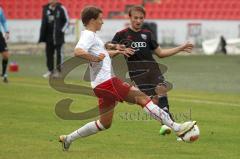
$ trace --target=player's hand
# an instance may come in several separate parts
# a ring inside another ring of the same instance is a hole
[[[5,40],[8,40],[9,38],[9,32],[6,32],[4,38],[5,36]]]
[[[188,42],[184,44],[181,46],[181,51],[185,51],[186,52],[191,53],[192,50],[194,45],[192,43]]]
[[[105,57],[105,54],[104,53],[100,53],[97,57],[98,58],[97,61],[98,62],[102,61]]]
[[[128,57],[129,57],[134,54],[135,50],[131,48],[126,48],[122,50],[118,50],[119,53],[124,55]]]
[[[108,42],[105,44],[105,48],[110,50],[114,50],[116,46],[117,45],[110,42]]]
[[[129,57],[134,54],[134,52],[135,50],[131,48],[127,48],[125,45],[121,44],[116,44],[116,48],[118,51],[118,53],[122,54],[128,57]]]
[[[114,43],[109,42],[105,44],[105,48],[111,50],[122,50],[126,48],[125,45],[118,44],[114,44]]]
[[[126,49],[126,46],[122,44],[115,44],[115,49],[117,50],[121,50],[122,51]]]

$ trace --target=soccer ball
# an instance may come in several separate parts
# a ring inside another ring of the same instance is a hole
[[[185,136],[181,137],[183,141],[190,143],[195,141],[198,140],[200,133],[199,127],[197,125],[193,125],[195,126],[189,131],[185,134],[183,135]]]

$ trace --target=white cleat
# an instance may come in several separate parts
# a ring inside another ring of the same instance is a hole
[[[3,77],[3,81],[4,83],[8,83],[8,78],[7,77]]]
[[[59,142],[63,143],[62,144],[62,150],[64,151],[68,151],[71,144],[72,143],[68,142],[67,142],[66,138],[67,140],[67,135],[62,135],[60,136],[59,137]]]
[[[178,137],[177,136],[177,140],[178,142],[182,142],[184,140],[182,138]]]
[[[59,78],[60,77],[60,73],[57,71],[55,71],[52,75],[53,78]]]
[[[176,132],[176,135],[179,137],[183,136],[183,135],[192,129],[196,123],[196,121],[186,121],[188,122],[184,122],[184,123],[180,125],[180,130]]]
[[[44,74],[43,75],[44,78],[48,78],[52,73],[49,71]]]

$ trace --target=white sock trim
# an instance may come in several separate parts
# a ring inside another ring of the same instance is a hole
[[[156,112],[155,114],[153,110],[155,109],[159,109],[151,100],[150,103],[149,101],[143,109],[147,112],[152,115],[154,115],[154,118],[158,120],[158,121],[162,121],[162,119],[160,118],[161,117],[156,114]]]
[[[101,124],[100,120],[97,120],[96,123],[97,128],[99,128],[101,130],[105,130],[106,128]]]

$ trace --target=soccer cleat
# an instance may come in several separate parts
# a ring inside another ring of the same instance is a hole
[[[67,135],[63,135],[59,136],[59,142],[63,143],[62,144],[62,150],[64,151],[68,151],[69,148],[71,144],[72,143],[68,142],[67,142],[66,138],[67,140]]]
[[[160,128],[159,134],[164,136],[165,135],[169,135],[171,132],[171,128],[165,125],[161,125],[163,126]]]
[[[180,130],[176,132],[176,135],[179,137],[183,136],[183,135],[192,129],[196,123],[196,121],[187,121],[189,122],[184,122],[184,123],[180,125]]]
[[[3,80],[4,83],[8,83],[8,79],[7,76],[8,78],[7,74],[1,74],[1,76]]]
[[[43,75],[44,78],[48,78],[52,73],[49,71],[44,74]]]
[[[3,77],[3,81],[4,83],[8,83],[8,81],[7,77]]]
[[[177,136],[177,140],[178,142],[182,142],[184,140],[182,138],[178,137]]]
[[[60,77],[60,73],[57,71],[55,72],[50,76],[54,78],[59,78]]]

